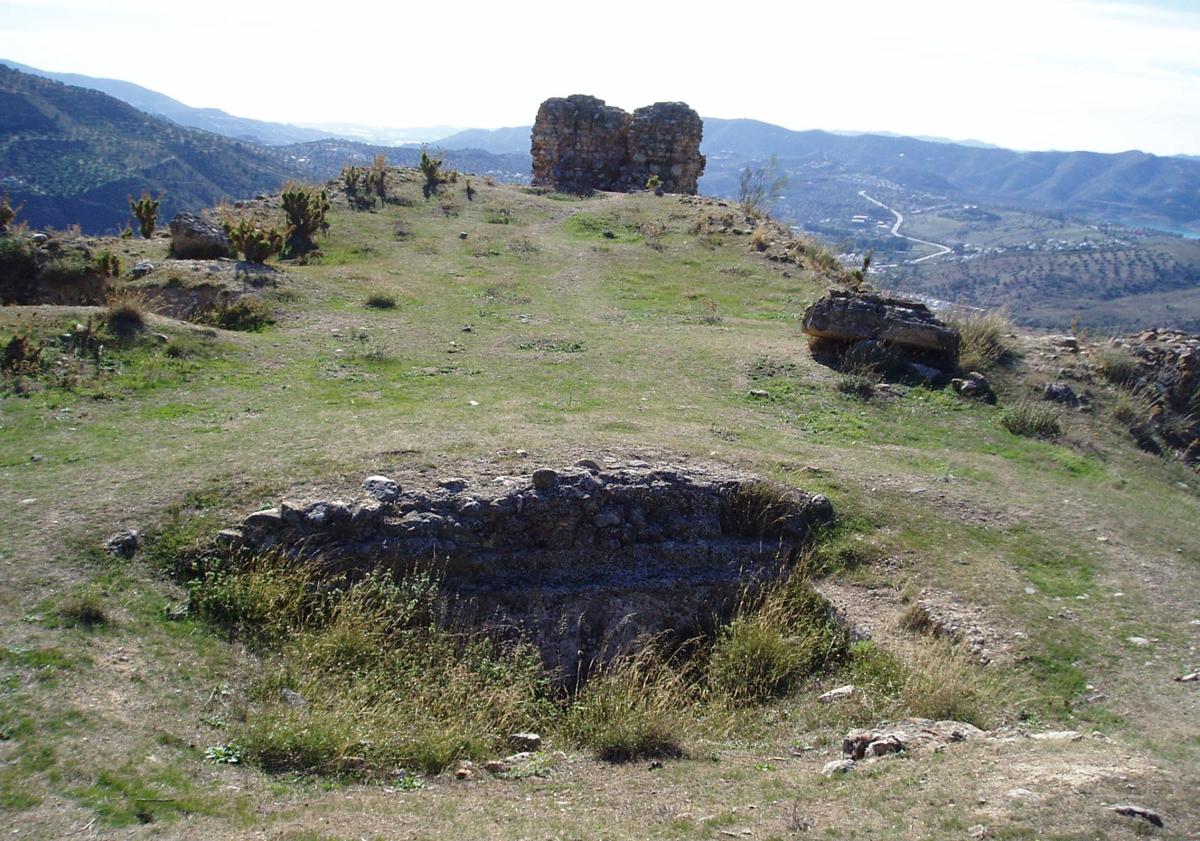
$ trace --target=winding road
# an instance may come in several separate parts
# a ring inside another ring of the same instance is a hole
[[[910,264],[916,264],[939,257],[951,252],[951,248],[945,245],[901,234],[898,230],[904,221],[903,215],[898,211],[888,206],[867,194],[865,190],[860,190],[858,194],[872,203],[890,212],[895,215],[896,219],[889,232],[894,236],[936,248],[941,250],[934,253],[916,259],[905,261]]]

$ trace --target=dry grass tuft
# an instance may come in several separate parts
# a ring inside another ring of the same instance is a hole
[[[959,367],[964,372],[978,371],[984,372],[1008,361],[1012,356],[1012,350],[1005,338],[1015,329],[1007,314],[999,311],[988,311],[956,306],[943,314],[946,323],[960,332],[960,344]]]
[[[130,339],[144,330],[147,324],[147,315],[144,301],[137,294],[126,291],[110,297],[104,318],[108,331],[120,339]]]

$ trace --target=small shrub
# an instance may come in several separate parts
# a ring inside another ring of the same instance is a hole
[[[285,186],[281,197],[289,228],[288,239],[288,250],[294,254],[302,254],[315,248],[312,238],[319,232],[327,229],[326,215],[331,206],[325,191],[316,187],[303,185],[292,182]]]
[[[109,332],[114,336],[120,339],[128,339],[145,330],[147,319],[143,303],[140,298],[132,294],[126,293],[111,297],[104,318],[105,324]]]
[[[132,227],[128,225],[119,233],[119,238],[123,240],[128,240],[133,238],[134,234]]]
[[[381,293],[375,293],[368,297],[365,303],[367,307],[375,309],[394,309],[397,305],[397,299],[393,296]]]
[[[741,174],[739,181],[738,202],[746,213],[755,216],[766,215],[776,195],[787,187],[788,175],[780,173],[776,156],[772,155],[765,164],[757,168],[746,167]]]
[[[205,314],[203,321],[219,328],[232,331],[257,332],[274,323],[270,309],[261,299],[243,296],[233,301],[224,303]]]
[[[1057,414],[1050,408],[1028,403],[1022,403],[1006,408],[1002,413],[1000,419],[1002,426],[1014,435],[1049,438],[1057,436],[1061,433],[1061,425]]]
[[[1116,385],[1128,385],[1136,378],[1139,365],[1139,359],[1129,351],[1121,347],[1109,345],[1098,348],[1094,353],[1096,367],[1100,374],[1110,382]]]
[[[13,208],[10,203],[7,193],[0,195],[0,232],[5,232],[13,222],[21,207]]]
[[[386,202],[388,189],[387,179],[389,162],[386,156],[378,153],[374,158],[370,169],[366,171],[365,180],[367,189],[381,200]]]
[[[64,596],[57,605],[56,612],[64,624],[88,629],[106,624],[110,621],[105,608],[103,595],[94,589],[82,589]]]
[[[1000,312],[978,310],[959,307],[946,312],[944,319],[948,325],[959,331],[960,337],[959,368],[965,372],[977,371],[984,372],[1011,359],[1012,351],[1005,337],[1015,329],[1006,315]]]
[[[282,250],[285,236],[274,227],[266,228],[251,218],[243,217],[235,222],[227,219],[222,223],[234,248],[249,262],[263,264],[271,257],[276,255]]]
[[[98,252],[93,259],[93,265],[97,274],[102,277],[113,278],[118,277],[121,269],[119,256],[107,249]]]
[[[148,239],[152,237],[156,226],[157,215],[161,201],[150,196],[148,192],[143,192],[140,198],[136,200],[129,198],[129,205],[132,213],[139,224],[141,234],[143,238]]]
[[[421,189],[426,200],[436,193],[443,180],[440,168],[443,160],[439,158],[431,158],[423,148],[419,166],[425,180]]]
[[[485,222],[492,224],[501,224],[506,225],[511,224],[513,220],[511,209],[506,205],[502,204],[485,217]]]
[[[1160,410],[1148,391],[1141,389],[1120,389],[1112,409],[1112,415],[1117,422],[1128,429],[1143,428],[1159,416]]]
[[[903,630],[915,633],[932,633],[936,626],[927,609],[919,603],[915,602],[908,606],[897,620],[897,626]]]
[[[87,278],[95,275],[95,266],[81,254],[73,252],[51,260],[44,265],[39,274],[39,280],[44,283],[65,286],[74,286]]]
[[[33,337],[32,333],[18,324],[16,330],[9,340],[4,345],[3,353],[0,357],[0,370],[7,374],[31,375],[40,370],[42,362],[42,344]]]
[[[907,715],[938,720],[962,721],[982,727],[989,726],[992,707],[1001,688],[995,678],[983,673],[980,667],[959,647],[951,643],[932,641],[924,645],[916,646],[909,656],[901,698],[902,705]]]
[[[28,302],[36,292],[36,280],[39,269],[37,247],[27,235],[11,234],[0,237],[0,304],[18,304]]]
[[[651,174],[648,178],[645,186],[647,190],[655,191],[662,187],[662,179],[656,174]]]

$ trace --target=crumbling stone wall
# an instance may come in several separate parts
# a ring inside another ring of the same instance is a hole
[[[730,615],[742,593],[781,574],[816,527],[833,518],[828,498],[770,485],[753,476],[631,461],[622,469],[584,461],[566,470],[538,469],[528,477],[505,477],[482,485],[458,477],[441,481],[436,488],[403,488],[389,476],[368,476],[355,498],[283,501],[279,506],[249,514],[239,528],[221,532],[221,542],[255,551],[271,549],[321,558],[325,564],[360,570],[440,565],[444,590],[455,597],[456,616],[501,635],[516,628],[541,650],[545,664],[572,685],[595,663],[604,662],[638,637],[670,632],[686,639],[718,617]]]
[[[586,193],[596,190],[626,190],[643,188],[651,175],[658,175],[666,192],[694,194],[706,160],[699,152],[703,124],[698,114],[684,103],[659,103],[638,109],[631,115],[592,96],[576,95],[564,98],[550,98],[540,106],[531,137],[533,184],[573,193]]]
[[[651,175],[659,175],[665,192],[695,194],[699,178],[703,172],[706,161],[699,151],[703,126],[698,113],[682,102],[662,102],[634,110],[628,133],[629,171],[626,182],[628,188],[636,189],[644,186]]]

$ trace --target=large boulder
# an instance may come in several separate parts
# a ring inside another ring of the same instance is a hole
[[[863,341],[878,342],[920,358],[933,358],[951,364],[957,364],[960,339],[958,332],[938,319],[924,304],[874,293],[831,290],[828,295],[812,304],[805,312],[802,323],[802,331],[817,343],[847,348]]]
[[[230,256],[231,244],[227,233],[214,221],[192,213],[178,213],[169,224],[171,239],[171,256],[177,259],[216,259]]]

